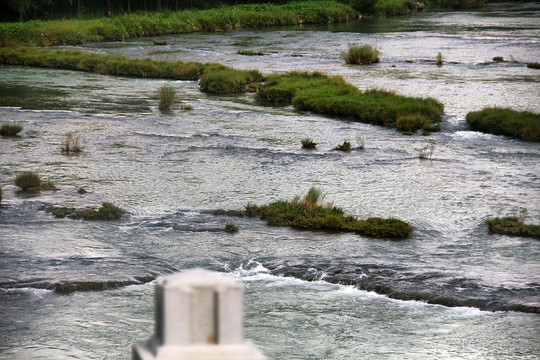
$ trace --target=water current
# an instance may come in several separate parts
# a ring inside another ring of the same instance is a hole
[[[479,11],[426,13],[411,17],[360,20],[343,24],[166,36],[167,46],[155,46],[150,38],[82,45],[85,50],[141,57],[206,61],[270,73],[295,70],[319,71],[340,76],[362,89],[381,88],[409,96],[431,96],[446,104],[442,131],[428,137],[403,135],[395,130],[319,116],[288,107],[271,107],[256,103],[252,94],[237,96],[212,96],[200,92],[195,82],[128,78],[68,71],[7,66],[0,66],[0,122],[24,125],[21,137],[0,139],[0,184],[4,192],[0,214],[0,359],[130,359],[131,344],[145,340],[153,333],[153,280],[159,275],[199,267],[232,274],[246,286],[246,335],[271,359],[538,359],[540,352],[540,253],[538,240],[489,234],[483,221],[491,217],[514,215],[526,208],[529,222],[538,223],[540,207],[540,149],[537,144],[471,131],[464,120],[467,112],[493,105],[540,112],[540,72],[524,65],[540,59],[540,5],[536,3],[500,3]],[[415,234],[403,241],[374,240],[357,235],[302,231],[270,227],[260,220],[212,216],[212,209],[241,209],[250,202],[260,204],[304,194],[312,186],[318,186],[335,205],[358,217],[394,217],[411,222]],[[94,206],[108,200],[129,211],[120,221],[94,222],[59,219],[38,209],[41,205]],[[374,44],[382,51],[380,64],[363,67],[345,65],[338,55],[350,44]],[[31,194],[18,191],[12,181],[21,171],[35,171],[56,184],[57,190]],[[180,99],[195,110],[164,113],[157,110],[157,89],[165,84],[174,86]],[[62,155],[59,145],[66,132],[82,135],[87,143],[82,154]],[[331,150],[348,139],[356,148],[359,136],[366,140],[365,149],[344,153]],[[434,144],[432,160],[419,160],[419,147]],[[300,140],[308,136],[319,143],[316,150],[302,150]],[[245,49],[265,52],[265,56],[249,57],[236,54]],[[241,230],[232,236],[222,230],[231,221]],[[438,51],[446,59],[442,68],[433,64]],[[501,56],[507,61],[492,63],[494,56]]]

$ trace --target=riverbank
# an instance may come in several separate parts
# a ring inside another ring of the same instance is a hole
[[[226,6],[207,10],[186,10],[175,12],[144,12],[113,17],[87,20],[76,20],[32,21],[0,24],[0,45],[5,46],[45,46],[82,44],[87,42],[124,41],[129,38],[199,32],[220,32],[243,28],[260,28],[266,26],[273,26],[307,24],[321,24],[347,21],[357,17],[357,12],[350,6],[333,1],[308,1],[310,2],[290,3],[282,5],[262,4]]]

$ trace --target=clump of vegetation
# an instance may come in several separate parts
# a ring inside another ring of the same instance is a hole
[[[437,54],[436,61],[436,65],[441,66],[443,65],[443,60],[444,60],[442,55],[440,52]]]
[[[90,208],[70,214],[67,216],[72,219],[98,220],[112,220],[120,218],[126,211],[116,206],[109,202],[103,202],[100,208]]]
[[[156,39],[154,39],[153,42],[154,45],[161,46],[167,45],[167,41]]]
[[[305,138],[301,140],[302,148],[312,149],[316,148],[316,145],[319,144],[315,142],[311,139],[309,138]]]
[[[23,130],[23,127],[19,125],[17,125],[3,124],[0,129],[0,135],[5,136],[17,136],[17,134]]]
[[[527,214],[526,210],[520,212],[520,217],[511,217],[495,218],[486,220],[487,225],[490,233],[494,233],[506,235],[526,237],[530,237],[540,239],[540,225],[525,224],[524,222]]]
[[[251,56],[263,56],[266,55],[262,52],[258,52],[251,50],[239,50],[236,52],[240,55]]]
[[[433,144],[429,144],[431,145],[426,145],[419,149],[418,148],[419,154],[419,158],[422,159],[431,159],[434,151],[435,145]]]
[[[497,56],[492,59],[494,62],[504,62],[504,61],[503,57],[499,56]]]
[[[344,143],[337,146],[337,147],[334,149],[338,151],[349,152],[351,151],[352,147],[351,143],[348,141],[344,141]]]
[[[71,134],[66,134],[66,135],[60,146],[62,153],[70,154],[71,153],[77,153],[82,152],[84,145],[84,139],[79,135],[75,137]]]
[[[380,53],[378,49],[370,45],[366,44],[361,46],[355,45],[350,45],[347,51],[341,52],[341,58],[348,64],[355,64],[366,65],[376,63],[380,61],[379,57]]]
[[[158,89],[159,103],[159,109],[165,111],[170,111],[174,102],[176,91],[173,86],[163,86]]]
[[[51,213],[57,218],[64,218],[74,213],[76,210],[75,208],[67,207],[46,206],[42,206],[38,208],[38,210],[43,211],[50,213]]]
[[[426,127],[430,125],[431,121],[422,114],[409,114],[405,115],[399,114],[396,119],[396,123],[395,124],[396,128],[402,131],[407,132],[414,132],[418,130]]]
[[[467,122],[470,124],[472,129],[479,131],[496,135],[504,135],[526,141],[536,142],[540,141],[540,114],[524,111],[518,111],[502,108],[487,108],[480,111],[472,112],[468,113],[466,117]]]
[[[265,3],[230,6],[222,6],[217,9],[190,10],[161,12],[140,12],[116,16],[85,20],[80,19],[47,21],[31,21],[18,23],[16,27],[11,23],[0,24],[0,41],[3,46],[18,45],[48,46],[61,45],[74,45],[88,42],[111,41],[124,41],[128,38],[197,32],[206,32],[225,31],[243,28],[259,28],[265,26],[273,26],[318,23],[324,24],[349,20],[357,17],[356,11],[347,5],[333,1],[309,1],[300,3],[290,3],[279,5]]]
[[[540,69],[540,63],[536,62],[532,62],[534,63],[528,63],[527,66],[529,68],[536,69]]]
[[[388,16],[402,15],[411,14],[422,10],[425,5],[421,2],[410,0],[377,0],[374,4],[374,10],[377,15]]]
[[[335,207],[332,203],[322,204],[325,195],[318,189],[312,187],[302,199],[297,196],[291,201],[277,201],[268,205],[260,206],[249,203],[243,211],[231,211],[217,210],[214,214],[219,215],[240,216],[257,217],[267,222],[271,226],[289,226],[302,229],[353,232],[365,236],[379,238],[402,239],[412,235],[413,229],[409,224],[398,219],[370,218],[366,220],[361,220],[355,217],[345,215],[342,209]]]
[[[361,91],[357,88],[349,84],[340,76],[329,76],[316,72],[312,73],[304,72],[291,72],[286,74],[272,75],[268,76],[264,85],[257,93],[257,98],[262,101],[276,103],[289,103],[301,110],[309,110],[319,114],[341,117],[349,120],[389,127],[395,127],[398,116],[421,114],[425,118],[424,127],[432,126],[435,122],[440,122],[444,106],[436,100],[431,98],[424,99],[401,96],[389,91],[377,90]]]
[[[225,231],[228,233],[235,233],[239,231],[239,229],[237,225],[231,223],[227,223],[225,226]]]
[[[24,191],[29,190],[35,191],[36,190],[50,190],[54,188],[54,185],[51,183],[42,183],[41,177],[37,174],[32,172],[24,172],[26,173],[19,174],[16,178],[14,183]]]
[[[226,70],[219,71],[203,74],[199,84],[202,91],[214,94],[222,94],[245,93],[248,85],[254,83],[263,81],[263,76],[258,70],[251,70],[249,71],[243,70],[228,69]]]

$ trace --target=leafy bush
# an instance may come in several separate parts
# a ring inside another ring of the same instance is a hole
[[[350,45],[347,51],[342,52],[341,55],[342,59],[348,64],[355,64],[366,65],[380,62],[379,55],[380,54],[379,50],[370,45],[356,46],[358,45]]]
[[[173,86],[163,86],[162,87],[158,89],[159,103],[159,109],[162,110],[167,111],[171,110],[172,106],[174,102],[174,99],[176,92]]]
[[[16,136],[17,134],[23,130],[23,127],[19,125],[15,125],[3,124],[0,129],[0,135],[5,136]]]
[[[15,185],[19,187],[23,190],[33,190],[38,189],[41,187],[42,183],[41,177],[37,174],[32,172],[26,172],[17,176],[15,180]]]
[[[473,129],[479,131],[497,135],[504,135],[520,139],[526,141],[536,142],[540,141],[540,114],[523,111],[521,112],[509,109],[501,108],[487,108],[480,111],[467,113],[466,119]]]

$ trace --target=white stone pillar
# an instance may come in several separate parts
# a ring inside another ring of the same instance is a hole
[[[243,301],[244,287],[229,276],[201,269],[196,269],[158,278],[155,298],[156,304],[155,335],[146,343],[133,345],[133,360],[265,360],[264,356],[251,342],[244,340],[243,327]]]

